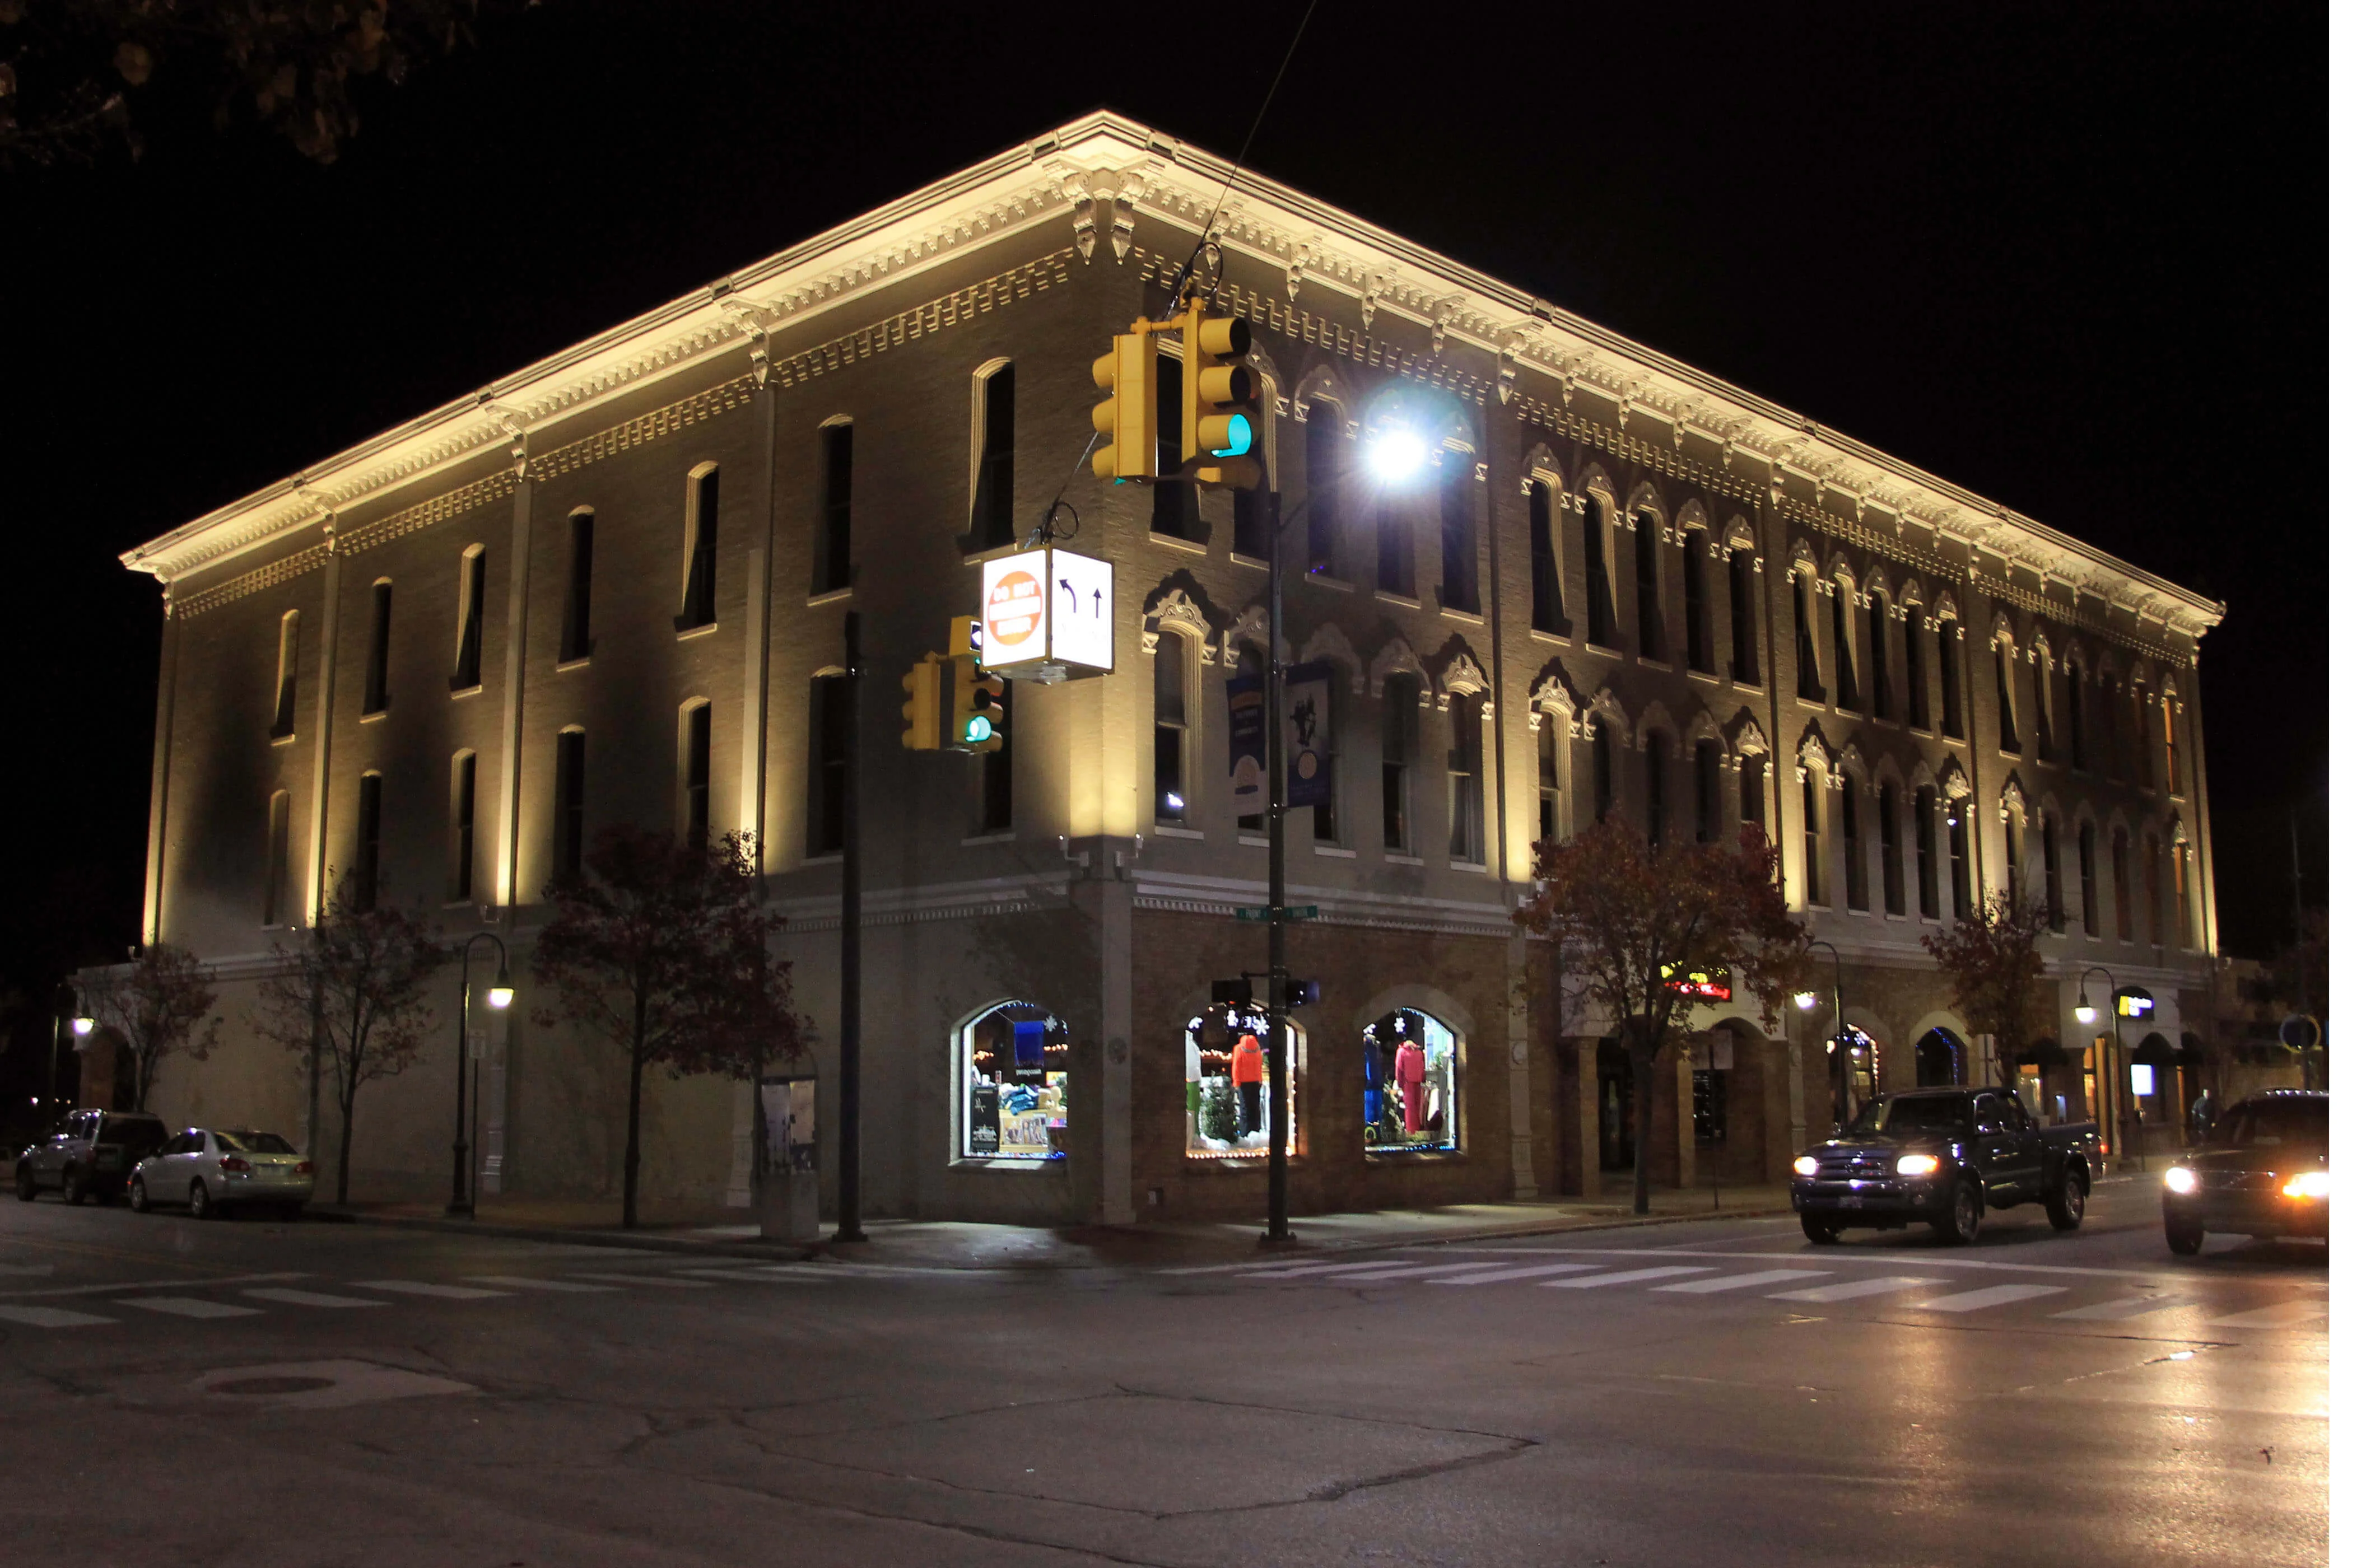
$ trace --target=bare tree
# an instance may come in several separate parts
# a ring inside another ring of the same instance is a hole
[[[261,988],[256,1027],[314,1066],[327,1066],[341,1117],[336,1202],[348,1202],[355,1100],[363,1083],[400,1074],[417,1059],[429,1020],[426,989],[445,955],[420,918],[394,905],[355,908],[350,876],[340,879],[318,925],[299,946],[274,946],[278,968]]]
[[[218,1038],[221,1018],[207,1018],[218,999],[209,969],[186,949],[161,942],[145,946],[132,962],[107,971],[84,989],[84,1003],[95,1021],[122,1041],[133,1069],[133,1108],[144,1111],[159,1069],[166,1057],[183,1053],[194,1060],[205,1060]]]
[[[1921,940],[1950,981],[1955,1003],[1971,1030],[1994,1036],[2000,1062],[2011,1062],[2044,1028],[2045,1001],[2039,991],[2045,964],[2037,942],[2053,928],[2050,906],[2034,899],[2016,902],[2004,892],[1991,892],[1967,915]]]

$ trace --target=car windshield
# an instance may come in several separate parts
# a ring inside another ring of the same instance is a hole
[[[1847,1130],[1857,1135],[1897,1134],[1919,1131],[1955,1131],[1963,1127],[1965,1101],[1961,1095],[1930,1095],[1892,1099],[1879,1098],[1865,1103]]]
[[[217,1131],[214,1135],[217,1140],[224,1148],[237,1152],[254,1154],[292,1154],[297,1151],[279,1135],[253,1131]]]
[[[2219,1141],[2228,1147],[2272,1147],[2293,1145],[2323,1150],[2329,1146],[2328,1104],[2325,1100],[2267,1100],[2237,1107],[2219,1128]]]

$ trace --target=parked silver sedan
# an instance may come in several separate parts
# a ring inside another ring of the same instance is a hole
[[[292,1219],[313,1195],[315,1166],[278,1135],[263,1131],[190,1128],[167,1140],[136,1167],[129,1184],[130,1206],[142,1214],[158,1204],[186,1204],[194,1217],[223,1215],[237,1207],[267,1208]]]

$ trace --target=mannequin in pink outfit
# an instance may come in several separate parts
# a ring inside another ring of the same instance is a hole
[[[1404,1135],[1409,1141],[1423,1137],[1425,1126],[1424,1085],[1426,1060],[1422,1047],[1411,1039],[1400,1044],[1395,1059],[1394,1073],[1403,1109]]]

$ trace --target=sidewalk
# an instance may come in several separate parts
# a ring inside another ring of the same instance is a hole
[[[951,1221],[872,1220],[861,1243],[838,1243],[827,1223],[819,1244],[771,1243],[732,1211],[661,1215],[628,1232],[615,1223],[615,1205],[499,1199],[481,1205],[479,1219],[447,1219],[438,1204],[396,1204],[318,1207],[319,1219],[523,1239],[769,1259],[826,1259],[874,1267],[928,1270],[1075,1269],[1126,1265],[1219,1265],[1262,1256],[1263,1222],[1139,1222],[1132,1225],[1057,1229]],[[1298,1249],[1334,1252],[1718,1219],[1788,1216],[1787,1189],[1775,1185],[1654,1191],[1648,1217],[1632,1214],[1631,1178],[1608,1178],[1604,1196],[1293,1216],[1291,1227]]]

